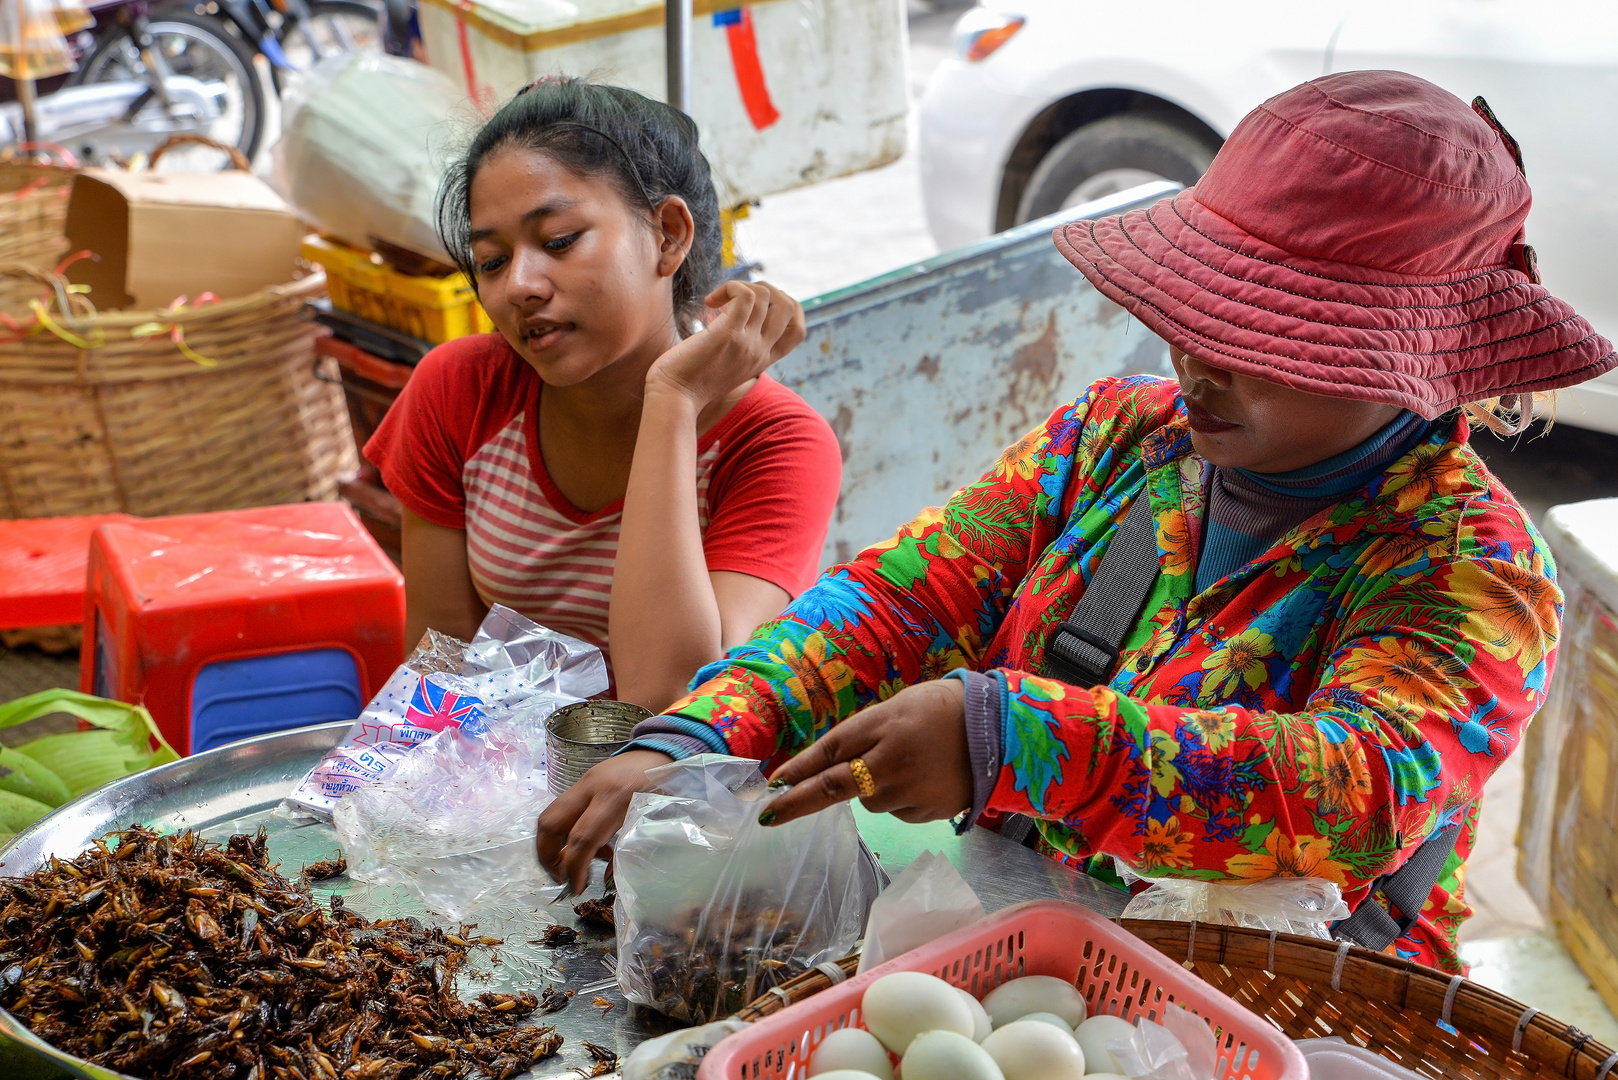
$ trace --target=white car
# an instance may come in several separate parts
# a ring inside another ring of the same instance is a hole
[[[1481,94],[1521,146],[1535,204],[1526,226],[1547,286],[1618,343],[1618,37],[1618,4],[1536,0],[1304,0],[1158,0],[1149,4],[1068,0],[992,0],[965,13],[957,24],[951,57],[936,72],[920,107],[920,164],[929,228],[941,249],[958,246],[1047,214],[1154,179],[1194,184],[1240,118],[1270,96],[1313,77],[1344,70],[1399,69],[1429,79],[1468,101]],[[1559,421],[1618,434],[1618,371],[1559,395]]]

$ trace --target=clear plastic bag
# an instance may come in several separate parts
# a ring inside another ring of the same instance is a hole
[[[1171,1002],[1166,1007],[1162,1025],[1143,1017],[1137,1019],[1135,1033],[1128,1039],[1107,1042],[1107,1049],[1118,1062],[1125,1075],[1135,1080],[1214,1080],[1217,1067],[1217,1041],[1207,1022]]]
[[[847,955],[860,937],[872,903],[887,880],[860,837],[846,802],[784,825],[762,828],[756,818],[780,792],[769,789],[756,761],[718,755],[701,755],[650,771],[655,789],[635,795],[614,848],[620,986],[627,999],[685,1021],[704,1022],[726,1017],[771,988],[818,965]]]
[[[371,884],[404,886],[430,911],[460,922],[476,922],[479,904],[511,902],[553,886],[536,859],[536,818],[551,799],[546,788],[544,719],[556,707],[547,699],[487,719],[475,735],[464,726],[447,728],[399,760],[382,778],[348,795],[337,805],[332,818],[354,879]]]
[[[622,1063],[622,1080],[690,1080],[697,1075],[697,1069],[707,1053],[723,1039],[748,1027],[747,1021],[727,1019],[696,1027],[682,1029],[642,1043]]]
[[[365,250],[376,238],[442,262],[450,261],[434,229],[434,202],[457,130],[476,127],[464,95],[446,75],[413,60],[362,52],[348,52],[326,59],[298,77],[283,96],[283,136],[272,151],[271,185],[305,218],[326,233]]]
[[[1294,878],[1280,877],[1239,885],[1230,885],[1173,878],[1156,879],[1151,887],[1131,899],[1120,917],[1181,921],[1196,921],[1269,930],[1330,939],[1330,924],[1350,915],[1337,884],[1318,878]]]
[[[341,743],[310,771],[281,805],[294,816],[329,818],[341,798],[376,780],[419,745],[448,728],[458,727],[470,735],[481,735],[492,715],[542,720],[557,708],[605,691],[609,683],[604,659],[597,648],[546,628],[505,607],[495,605],[469,644],[431,630],[363,711]]]
[[[945,855],[925,850],[872,904],[857,972],[862,973],[886,961],[985,917],[985,911],[979,898]]]

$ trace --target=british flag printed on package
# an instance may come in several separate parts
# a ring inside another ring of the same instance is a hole
[[[609,687],[605,660],[596,647],[546,628],[505,607],[495,605],[469,644],[430,629],[409,659],[400,666],[358,717],[345,738],[302,780],[282,805],[291,814],[329,819],[338,799],[381,776],[415,747],[446,729],[458,727],[465,735],[481,735],[491,718],[518,715],[537,722],[559,707],[603,692]]]

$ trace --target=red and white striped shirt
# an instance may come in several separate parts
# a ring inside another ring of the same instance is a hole
[[[539,447],[536,412],[542,381],[497,333],[458,339],[428,353],[364,450],[390,490],[416,515],[442,526],[466,530],[470,574],[483,601],[506,605],[545,625],[606,649],[610,586],[622,515],[622,500],[590,513],[575,507],[549,478]],[[766,377],[699,439],[696,486],[707,567],[758,576],[795,595],[813,581],[840,480],[841,457],[827,423],[795,394]]]

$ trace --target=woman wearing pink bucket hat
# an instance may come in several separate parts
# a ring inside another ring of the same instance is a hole
[[[1506,432],[1527,424],[1535,394],[1596,376],[1618,363],[1610,344],[1541,286],[1522,230],[1531,199],[1515,144],[1479,101],[1476,111],[1424,80],[1395,72],[1354,72],[1317,79],[1267,101],[1239,125],[1199,185],[1143,211],[1058,227],[1054,242],[1096,287],[1169,342],[1178,380],[1103,379],[1010,449],[986,476],[823,578],[746,644],[699,673],[694,692],[642,726],[628,752],[597,767],[540,818],[540,859],[577,884],[613,833],[649,767],[699,751],[751,756],[791,786],[760,817],[776,824],[851,797],[912,822],[961,815],[1105,877],[1117,862],[1141,875],[1237,883],[1306,876],[1336,883],[1353,914],[1335,925],[1338,936],[1456,971],[1455,931],[1467,914],[1463,874],[1484,786],[1542,703],[1558,640],[1562,604],[1548,552],[1522,510],[1470,449],[1468,415]]]

